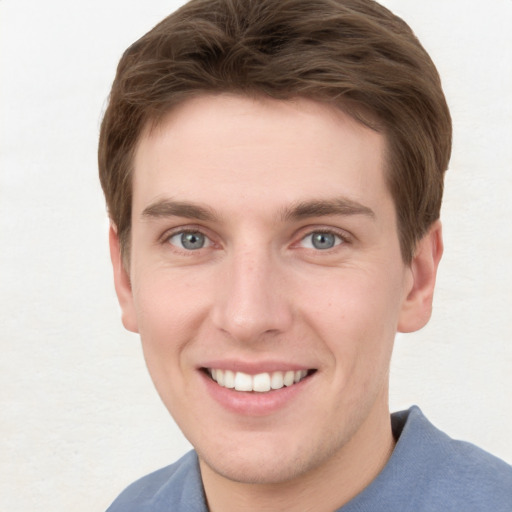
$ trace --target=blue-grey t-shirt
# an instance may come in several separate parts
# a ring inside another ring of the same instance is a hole
[[[393,453],[386,466],[370,485],[336,512],[512,512],[512,466],[468,443],[453,440],[433,426],[416,406],[392,415],[393,434],[398,441]],[[191,451],[174,464],[146,476],[132,484],[116,499],[107,512],[207,512],[196,452]]]

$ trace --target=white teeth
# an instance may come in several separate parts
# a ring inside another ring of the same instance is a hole
[[[234,388],[238,391],[251,391],[253,390],[253,386],[252,377],[249,375],[244,373],[238,372],[237,372],[235,376],[235,384]]]
[[[227,388],[231,388],[229,389],[235,388],[235,373],[229,370],[224,371],[224,386]]]
[[[249,392],[253,391],[262,393],[283,388],[285,386],[290,386],[301,381],[307,374],[307,370],[293,371],[279,371],[268,373],[261,373],[256,375],[252,375],[241,372],[234,372],[230,370],[210,369],[209,372],[211,376],[220,386],[241,391]]]
[[[286,386],[290,386],[294,383],[295,373],[294,371],[287,371],[284,375],[284,385]]]
[[[283,377],[283,372],[273,372],[271,378],[271,389],[279,389],[283,387],[284,385]]]
[[[307,371],[306,370],[302,370],[300,371],[296,371],[294,377],[294,383],[298,383],[299,382],[307,375]]]
[[[271,376],[267,373],[262,373],[254,376],[252,380],[253,380],[252,386],[254,391],[259,392],[265,392],[270,391],[271,387]]]

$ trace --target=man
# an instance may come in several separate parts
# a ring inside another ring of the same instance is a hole
[[[111,219],[110,242],[116,288],[126,329],[140,333],[148,369],[162,400],[195,449],[178,462],[134,483],[114,503],[109,511],[193,511],[284,510],[288,511],[435,510],[512,510],[512,468],[472,446],[451,440],[432,426],[417,408],[390,417],[388,405],[389,364],[395,333],[419,330],[429,321],[437,268],[443,251],[439,212],[451,145],[451,121],[435,67],[405,22],[371,0],[194,0],[163,21],[127,50],[120,63],[101,131],[99,154],[100,175]]]

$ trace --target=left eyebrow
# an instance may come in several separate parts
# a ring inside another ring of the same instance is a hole
[[[282,220],[299,220],[311,217],[318,217],[336,215],[346,216],[361,215],[374,219],[375,215],[374,211],[368,207],[350,199],[346,198],[333,198],[335,199],[302,201],[284,209],[281,213]]]

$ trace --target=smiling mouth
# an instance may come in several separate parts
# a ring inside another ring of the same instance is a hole
[[[317,370],[280,371],[259,373],[255,375],[227,370],[208,368],[204,370],[219,386],[230,389],[242,392],[253,392],[264,393],[295,385],[311,375]]]

